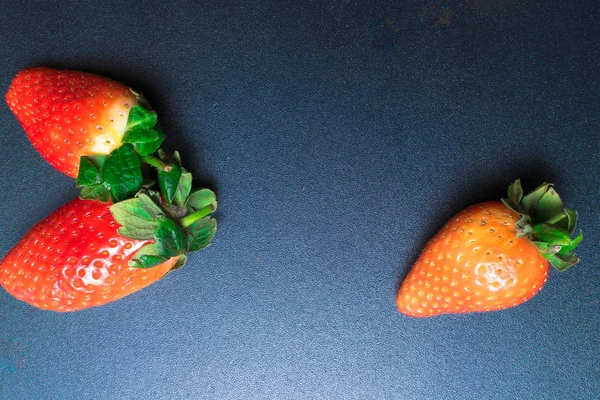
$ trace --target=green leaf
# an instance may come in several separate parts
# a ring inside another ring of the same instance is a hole
[[[508,191],[508,199],[510,199],[514,204],[519,205],[523,197],[523,190],[520,181],[520,179],[517,179],[514,183],[509,186]]]
[[[545,242],[549,244],[562,246],[565,245],[569,245],[571,242],[569,235],[565,232],[561,230],[545,224],[538,224],[533,226],[535,233],[535,240]]]
[[[171,204],[179,183],[182,173],[181,167],[175,164],[170,164],[171,170],[167,172],[167,171],[162,170],[158,172],[158,177],[159,185],[161,192],[165,198],[168,204]]]
[[[192,174],[184,170],[183,170],[176,190],[173,199],[176,205],[182,206],[184,205],[191,190],[192,184]]]
[[[537,204],[535,215],[535,220],[538,222],[545,222],[557,217],[560,219],[559,215],[563,214],[564,207],[563,203],[558,194],[554,188],[550,186],[544,194],[540,198]]]
[[[176,256],[185,252],[187,248],[186,235],[182,228],[174,221],[168,218],[158,218],[156,222],[157,224],[154,233],[159,254],[166,257],[171,257]]]
[[[524,196],[521,201],[521,205],[526,213],[531,214],[531,212],[537,204],[541,198],[547,191],[550,186],[548,183],[544,183],[536,188],[530,193]]]
[[[197,251],[209,245],[217,230],[217,223],[215,219],[210,217],[205,217],[193,223],[187,228],[188,234],[187,238],[188,244],[188,251]]]
[[[201,189],[192,192],[189,196],[187,200],[185,205],[189,212],[193,212],[201,209],[207,206],[211,206],[214,212],[217,207],[217,202],[215,194],[212,190],[208,189]]]
[[[160,255],[158,248],[155,244],[148,244],[144,246],[134,254],[129,262],[129,266],[135,268],[151,268],[166,262],[168,258]]]
[[[164,215],[163,211],[145,194],[140,194],[139,197],[122,201],[114,204],[109,208],[113,217],[121,226],[118,231],[120,235],[133,239],[144,240],[153,239],[155,229],[157,225],[156,219]]]
[[[102,170],[102,180],[110,190],[112,197],[115,202],[121,201],[131,197],[142,187],[143,181],[139,158],[131,144],[126,143],[115,150],[107,157]]]

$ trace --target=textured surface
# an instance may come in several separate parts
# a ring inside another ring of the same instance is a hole
[[[172,258],[154,268],[148,269],[139,269],[129,268],[128,263],[134,255],[147,241],[126,239],[117,233],[118,225],[112,216],[106,204],[98,201],[76,199],[58,209],[28,231],[24,238],[5,256],[0,264],[0,286],[17,298],[39,308],[57,311],[73,311],[105,304],[128,295],[155,282],[166,274],[176,264],[177,258]]]
[[[127,86],[115,82],[107,81],[103,78],[82,72],[35,67],[20,71],[15,77],[6,94],[6,103],[20,122],[33,145],[48,162],[60,171],[72,177],[77,177],[80,157],[92,154],[107,154],[119,147],[127,124],[129,108],[137,104],[137,99]]]
[[[467,313],[475,311],[499,310],[515,306],[528,300],[541,290],[547,280],[549,272],[549,262],[545,260],[532,242],[527,238],[517,238],[515,221],[519,218],[519,214],[507,208],[499,201],[482,203],[469,207],[450,219],[440,231],[427,244],[401,285],[397,301],[398,308],[406,315],[418,317],[434,316],[444,313]]]
[[[599,4],[596,0],[560,2],[508,1],[293,1],[247,2],[89,2],[2,1],[0,87],[7,88],[18,70],[35,64],[101,73],[142,91],[158,111],[167,136],[166,147],[181,150],[184,162],[200,181],[217,189],[219,230],[210,248],[191,256],[186,267],[138,293],[106,306],[72,314],[44,313],[0,291],[0,399],[416,399],[595,399],[600,395],[599,331],[600,305],[600,137]],[[404,317],[394,308],[396,290],[427,240],[461,209],[481,201],[499,199],[518,176],[527,190],[544,181],[553,181],[567,206],[578,211],[586,235],[580,249],[581,263],[563,274],[552,271],[543,291],[525,304],[502,312],[445,316],[421,320]],[[0,103],[0,178],[4,186],[0,194],[0,253],[5,254],[33,224],[77,195],[72,181],[39,158],[6,105]]]

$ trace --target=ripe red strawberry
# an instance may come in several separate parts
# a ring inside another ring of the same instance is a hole
[[[23,70],[16,75],[6,95],[7,104],[19,121],[36,150],[53,166],[60,171],[72,177],[77,177],[80,157],[93,154],[107,154],[119,147],[127,125],[130,109],[139,103],[140,99],[130,88],[107,78],[83,72],[36,67]]]
[[[501,202],[487,202],[469,207],[454,217],[428,243],[401,286],[397,298],[397,307],[404,314],[415,317],[425,317],[448,313],[465,313],[498,310],[516,306],[530,299],[541,290],[548,278],[550,263],[561,272],[578,261],[573,249],[581,242],[582,234],[571,240],[570,236],[575,228],[577,214],[565,208],[557,193],[550,184],[543,184],[525,197],[518,180],[509,189],[509,197]]]
[[[216,208],[216,197],[210,189],[192,189],[193,176],[182,165],[178,151],[170,155],[159,148],[165,137],[158,125],[156,113],[148,110],[143,98],[126,87],[103,77],[75,71],[61,71],[45,68],[31,68],[17,74],[6,96],[9,106],[21,123],[34,146],[50,164],[66,174],[77,178],[77,186],[81,188],[80,197],[61,208],[34,227],[9,253],[0,264],[0,284],[15,297],[41,308],[58,311],[72,311],[113,301],[140,289],[161,278],[170,270],[182,266],[187,252],[200,250],[209,244],[216,231],[216,221],[209,216]]]
[[[130,207],[142,197],[118,203],[120,210],[100,201],[76,199],[58,209],[31,229],[0,263],[0,284],[11,294],[17,298],[39,308],[56,311],[73,311],[105,304],[128,295],[145,287],[161,278],[172,269],[179,266],[185,259],[184,251],[193,251],[207,245],[216,229],[215,221],[208,216],[189,224],[188,231],[196,225],[193,235],[186,237],[175,237],[184,230],[176,228],[160,236],[170,225],[172,220],[159,216],[157,225],[145,211],[139,212]],[[144,222],[158,226],[156,238],[150,239],[138,240],[125,237],[118,232],[128,232],[143,236]],[[120,227],[113,214],[120,219],[123,213],[138,212],[138,218],[132,226]],[[156,208],[152,205],[147,206],[150,212]],[[173,247],[173,240],[178,240],[177,246]],[[167,256],[161,255],[167,250]]]
[[[32,228],[25,236],[6,256],[0,264],[0,284],[15,297],[39,308],[57,311],[72,311],[103,304],[119,299],[152,283],[164,276],[176,263],[175,257],[156,267],[148,269],[130,268],[127,264],[138,249],[150,242],[124,238],[117,233],[118,225],[111,215],[108,204],[93,200],[76,199],[57,210]]]

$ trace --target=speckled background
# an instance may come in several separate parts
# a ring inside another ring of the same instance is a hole
[[[0,291],[0,400],[162,399],[549,399],[600,399],[600,99],[600,4],[597,0],[552,2],[504,0],[418,1],[364,1],[64,2],[0,1],[0,87],[5,91],[17,70],[35,65],[85,70],[109,76],[144,92],[158,112],[167,136],[166,149],[179,149],[197,184],[213,187],[219,195],[219,231],[211,247],[191,256],[186,267],[141,292],[104,307],[68,314],[39,311]],[[520,176],[528,189],[546,180],[555,183],[567,206],[578,211],[585,238],[579,252],[582,262],[564,274],[553,271],[541,294],[519,307],[499,312],[415,320],[397,313],[394,303],[396,290],[426,241],[453,215],[474,202],[501,198],[508,184]],[[52,169],[36,154],[4,102],[0,106],[0,254],[5,254],[33,224],[78,194],[72,180]]]

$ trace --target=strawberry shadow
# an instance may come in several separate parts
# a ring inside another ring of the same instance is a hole
[[[545,182],[551,182],[560,187],[560,180],[551,166],[543,160],[533,159],[526,163],[505,164],[492,173],[485,175],[481,174],[476,171],[467,176],[456,176],[457,180],[461,182],[468,182],[468,191],[459,191],[456,185],[450,185],[443,191],[447,196],[444,204],[433,204],[429,206],[431,211],[424,210],[428,216],[425,224],[420,226],[424,228],[414,235],[414,246],[410,250],[410,256],[405,259],[411,260],[410,264],[401,266],[397,274],[395,288],[397,293],[425,245],[452,217],[471,205],[483,202],[499,200],[505,196],[509,185],[517,179],[521,179],[522,184],[526,192]],[[426,203],[423,207],[429,207]]]

